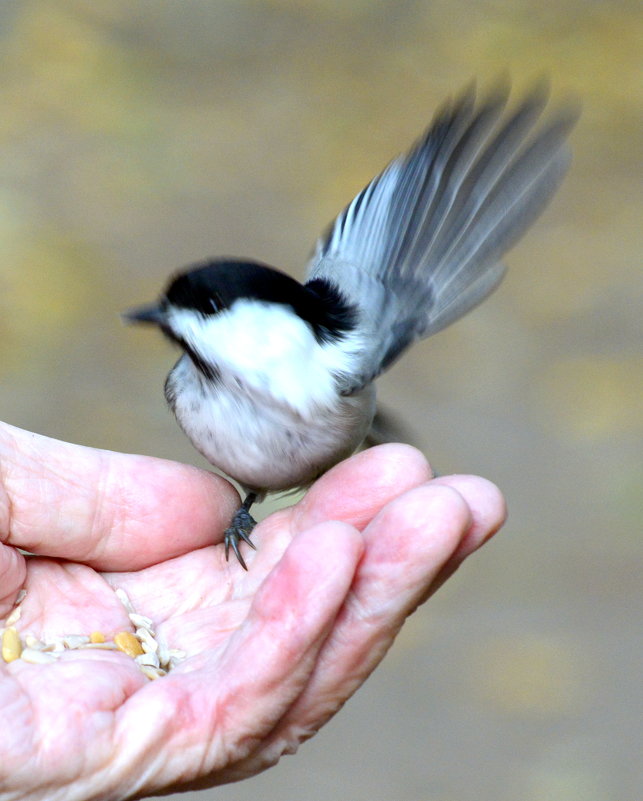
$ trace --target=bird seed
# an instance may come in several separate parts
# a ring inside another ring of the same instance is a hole
[[[87,634],[74,634],[52,637],[47,641],[40,639],[30,632],[25,632],[22,639],[14,625],[21,617],[21,604],[27,594],[23,589],[19,592],[13,609],[0,630],[1,655],[4,662],[9,663],[19,659],[32,664],[49,664],[56,661],[64,651],[88,649],[105,650],[119,650],[132,658],[146,677],[151,681],[164,676],[186,658],[187,654],[183,650],[169,648],[164,638],[156,639],[152,619],[136,612],[128,596],[122,589],[118,588],[115,593],[135,628],[135,633],[128,631],[118,631],[110,641],[99,629]]]

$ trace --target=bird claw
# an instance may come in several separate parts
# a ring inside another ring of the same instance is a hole
[[[224,534],[225,557],[228,562],[230,548],[232,550],[244,570],[248,569],[244,559],[239,549],[239,541],[241,540],[247,544],[256,551],[256,547],[249,536],[256,525],[256,521],[243,506],[235,514],[230,525]]]

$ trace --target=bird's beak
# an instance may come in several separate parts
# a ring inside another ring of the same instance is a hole
[[[128,323],[149,323],[158,325],[162,325],[166,321],[166,316],[164,311],[158,303],[153,303],[125,311],[121,315],[124,321]]]

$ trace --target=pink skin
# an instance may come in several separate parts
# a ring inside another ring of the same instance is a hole
[[[505,518],[504,500],[492,483],[473,476],[450,476],[432,480],[429,466],[419,451],[404,445],[383,445],[352,457],[323,476],[298,504],[273,514],[256,528],[253,538],[259,550],[244,549],[250,572],[223,558],[222,534],[239,500],[227,481],[196,468],[157,459],[95,450],[56,441],[0,424],[0,587],[0,620],[7,615],[21,586],[28,590],[17,629],[44,637],[101,630],[108,636],[132,626],[112,589],[122,586],[139,612],[150,617],[171,646],[185,650],[189,657],[164,678],[150,683],[127,655],[113,652],[69,650],[55,664],[0,663],[0,790],[7,799],[119,799],[214,785],[255,775],[314,734],[361,684],[382,659],[405,620],[462,562],[497,530]],[[25,559],[17,547],[39,554]]]

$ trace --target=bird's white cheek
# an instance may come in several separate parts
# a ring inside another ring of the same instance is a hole
[[[225,320],[221,332],[221,338],[217,344],[222,358],[232,365],[237,365],[246,370],[259,371],[272,371],[287,362],[303,361],[306,357],[311,355],[315,344],[314,339],[307,325],[297,317],[275,313],[258,315],[247,314],[240,320],[230,319],[229,331]]]
[[[275,304],[241,301],[237,301],[229,312],[220,313],[209,321],[206,340],[212,350],[212,355],[220,362],[234,369],[256,372],[270,372],[281,364],[304,359],[311,354],[315,341],[309,327],[287,307]]]
[[[232,384],[272,398],[278,403],[287,405],[304,417],[311,415],[318,406],[329,407],[336,403],[337,395],[332,370],[328,368],[326,349],[318,343],[309,325],[295,315],[289,307],[283,305],[240,300],[228,311],[205,318],[192,318],[184,321],[185,336],[191,347],[207,362],[217,368],[223,380],[229,379]]]

